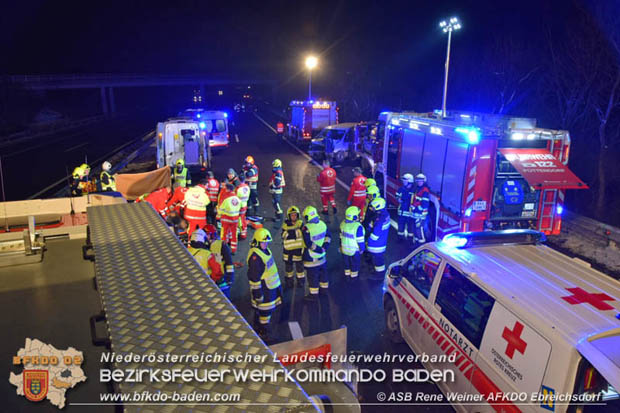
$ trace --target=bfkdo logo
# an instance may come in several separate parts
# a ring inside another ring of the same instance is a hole
[[[24,395],[29,401],[38,402],[46,398],[49,387],[49,372],[46,370],[23,370],[23,387]]]

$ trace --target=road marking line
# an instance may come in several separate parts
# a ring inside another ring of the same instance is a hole
[[[317,167],[322,170],[322,166],[308,155],[287,139],[284,136],[283,140],[299,153]],[[258,115],[259,114],[254,113],[254,116],[260,121],[275,134],[277,134],[277,132],[271,125]],[[350,191],[350,186],[348,185],[338,178],[336,180],[345,190]],[[395,229],[397,229],[397,225],[396,221],[390,218],[391,226]]]
[[[71,151],[73,150],[89,144],[89,142],[84,142],[86,143],[82,143],[65,150],[64,152],[66,153]]]

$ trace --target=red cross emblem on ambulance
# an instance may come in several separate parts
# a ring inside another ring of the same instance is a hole
[[[523,323],[516,321],[514,326],[512,330],[511,330],[506,326],[503,331],[502,336],[507,342],[507,345],[505,353],[510,359],[512,359],[516,350],[522,354],[526,351],[527,344],[521,337],[524,327]]]
[[[615,308],[607,303],[605,301],[616,301],[614,298],[604,293],[590,293],[578,287],[572,288],[565,288],[573,295],[569,296],[560,297],[564,300],[570,304],[573,305],[584,303],[590,304],[593,307],[601,311],[612,310]]]

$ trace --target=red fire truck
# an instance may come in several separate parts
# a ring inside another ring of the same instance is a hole
[[[335,101],[316,101],[312,100],[300,101],[293,100],[290,104],[290,121],[287,125],[287,137],[301,143],[309,143],[315,133],[317,133],[327,126],[338,123],[338,109]]]
[[[395,193],[401,185],[400,177],[406,173],[426,175],[431,193],[428,227],[431,239],[439,238],[449,233],[461,231],[480,231],[488,229],[532,228],[551,235],[560,233],[565,189],[588,189],[586,185],[567,168],[570,140],[568,131],[537,128],[535,119],[519,118],[476,113],[452,112],[444,118],[435,113],[404,113],[384,112],[378,121],[385,124],[383,161],[379,171],[383,177],[384,189],[388,202],[396,204]]]

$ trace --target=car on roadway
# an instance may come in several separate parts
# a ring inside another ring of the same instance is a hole
[[[309,148],[309,154],[316,160],[322,160],[325,156],[325,139],[329,137],[333,140],[334,150],[334,159],[337,163],[341,163],[347,160],[354,160],[358,158],[359,154],[358,148],[359,142],[356,130],[358,123],[341,123],[325,127],[316,137],[311,140]]]

